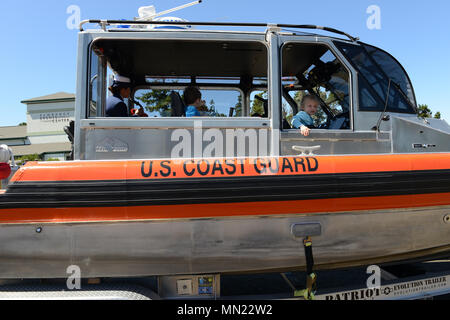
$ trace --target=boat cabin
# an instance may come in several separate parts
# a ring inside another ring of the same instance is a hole
[[[203,30],[197,28],[171,29],[166,26],[130,25],[130,22],[117,21],[113,24],[97,20],[104,28],[82,31],[79,35],[78,69],[74,153],[74,160],[191,158],[208,157],[254,157],[295,155],[312,152],[319,155],[389,153],[443,152],[450,150],[450,126],[444,121],[433,119],[422,120],[417,117],[417,103],[410,78],[397,60],[385,51],[356,40],[302,32],[291,28],[287,30],[279,25],[267,25],[264,32]],[[128,107],[129,117],[106,117],[106,103],[111,94],[108,89],[115,74],[129,78],[132,82],[130,98],[124,100]],[[301,135],[299,128],[293,128],[293,117],[301,111],[301,101],[305,95],[315,95],[320,101],[318,112],[313,116],[314,124],[308,136]],[[195,86],[201,91],[205,106],[201,116],[187,117],[183,93],[188,86]],[[136,117],[131,114],[140,104],[149,117]]]

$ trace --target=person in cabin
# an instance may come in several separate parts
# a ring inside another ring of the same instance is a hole
[[[186,107],[186,117],[191,117],[202,116],[206,115],[207,109],[205,105],[205,101],[200,99],[202,99],[202,95],[200,91],[197,87],[193,86],[188,86],[184,91],[184,100]]]
[[[131,91],[131,81],[129,78],[118,75],[117,74],[114,78],[113,84],[109,88],[109,89],[113,96],[108,97],[106,107],[106,117],[129,117],[128,106],[124,103],[124,99],[129,98]]]
[[[303,110],[293,117],[292,123],[292,127],[300,130],[301,134],[305,136],[309,136],[310,130],[315,128],[314,121],[312,117],[316,114],[320,105],[320,101],[318,97],[313,95],[305,95],[302,100],[300,109]]]

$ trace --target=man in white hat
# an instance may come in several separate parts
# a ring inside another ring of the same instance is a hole
[[[129,98],[131,91],[131,81],[129,78],[118,75],[115,75],[113,84],[109,89],[113,95],[107,99],[106,110],[106,117],[128,117],[129,115],[128,109],[125,103],[124,104],[124,99]]]

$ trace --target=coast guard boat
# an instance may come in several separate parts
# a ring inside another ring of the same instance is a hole
[[[403,67],[388,53],[335,29],[306,25],[189,22],[189,28],[163,28],[169,26],[187,26],[185,21],[153,21],[92,20],[83,22],[79,36],[75,124],[69,134],[73,142],[73,159],[63,162],[31,162],[20,168],[0,195],[0,278],[65,278],[68,265],[80,266],[83,277],[127,277],[156,275],[213,274],[304,269],[307,263],[303,250],[304,239],[310,236],[314,244],[314,261],[317,269],[338,268],[371,264],[391,263],[448,254],[450,249],[450,126],[443,120],[419,118],[413,86]],[[131,111],[136,103],[145,104],[149,117],[105,118],[108,80],[114,73],[130,78],[133,84],[130,98],[125,101]],[[308,93],[321,98],[321,110],[308,138],[291,126],[292,117],[299,112],[301,98]],[[209,104],[208,116],[185,118],[182,91],[189,85],[198,86]],[[100,29],[83,30],[85,23],[100,24]],[[320,28],[321,34],[303,32]]]

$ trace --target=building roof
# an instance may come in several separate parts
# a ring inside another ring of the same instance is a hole
[[[0,127],[0,140],[12,139],[25,138],[27,137],[27,126],[6,126],[4,127]]]
[[[14,156],[21,156],[28,155],[39,154],[39,155],[48,153],[71,152],[71,143],[67,142],[68,143],[55,143],[37,144],[27,145],[15,146],[11,146],[12,151],[13,149]]]
[[[75,95],[73,94],[68,93],[64,92],[59,92],[54,94],[33,98],[21,101],[21,103],[28,104],[32,104],[50,102],[59,102],[74,101],[75,99]]]

